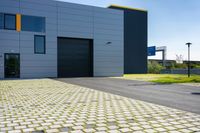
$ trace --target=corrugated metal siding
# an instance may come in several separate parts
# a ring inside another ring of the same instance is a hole
[[[12,31],[4,30],[0,29],[0,78],[4,78],[4,53],[8,53],[13,52],[18,53],[19,51],[19,33],[16,31]],[[15,0],[1,0],[0,3],[0,12],[4,13],[15,13],[19,12],[19,2]]]
[[[29,32],[25,32],[25,31],[20,32],[20,45],[21,65],[21,76],[22,78],[43,77],[56,77],[57,75],[57,23],[57,10],[56,3],[55,1],[43,0],[38,1],[32,0],[21,0],[20,3],[20,13],[23,14],[28,15],[45,17],[46,19],[46,33]],[[46,35],[46,54],[34,54],[34,35]],[[56,27],[54,28],[51,27]]]
[[[94,75],[97,76],[118,76],[123,74],[123,12],[119,12],[114,10],[109,9],[95,8],[94,9]],[[111,44],[107,44],[107,42],[111,42]]]
[[[0,30],[0,41],[1,39],[0,48],[0,55],[4,56],[3,53],[9,53],[13,50],[20,53],[21,63],[21,78],[46,77],[57,77],[57,37],[64,37],[83,38],[94,39],[94,76],[119,76],[123,74],[123,11],[116,10],[83,5],[47,0],[42,0],[38,1],[34,0],[20,0],[20,2],[15,0],[0,0],[0,12],[11,13],[17,13],[36,16],[41,16],[46,18],[46,33],[25,32],[23,31],[19,32],[13,31]],[[46,54],[42,55],[34,54],[34,35],[46,35]],[[0,78],[4,78],[4,58],[0,56]],[[106,45],[107,42],[113,42],[109,45]]]

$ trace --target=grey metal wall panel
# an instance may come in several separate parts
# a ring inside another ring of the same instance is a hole
[[[39,77],[56,77],[57,69],[57,64],[56,66],[57,60],[56,58],[57,54],[56,49],[57,41],[56,43],[57,33],[57,8],[56,3],[58,2],[46,0],[37,1],[33,0],[22,0],[20,3],[20,7],[21,14],[45,17],[46,21],[46,33],[28,32],[26,32],[22,31],[20,36],[21,66],[21,76],[22,78]],[[34,54],[34,35],[45,35],[46,37],[46,54]],[[29,63],[32,62],[34,63]]]
[[[100,8],[95,8],[94,11],[94,45],[94,75],[97,76],[118,76],[123,74],[123,58],[120,57],[123,57],[123,43],[118,43],[118,45],[115,45],[117,41],[123,42],[123,12],[114,11],[109,9],[104,10]],[[111,45],[106,43],[111,42]],[[104,33],[103,34],[102,29],[104,29]],[[117,30],[115,32],[111,31],[113,30]],[[101,17],[101,21],[97,21],[100,19]],[[116,23],[115,21],[121,21]],[[113,59],[114,60],[116,61],[114,63]],[[114,23],[113,25],[111,24]]]
[[[54,0],[20,0],[22,4],[23,3],[30,2],[32,3],[37,5],[35,6],[40,5],[52,6],[56,6],[57,2]]]
[[[57,37],[65,37],[80,38],[93,39],[94,56],[93,59],[94,72],[94,76],[119,76],[123,74],[123,11],[116,10],[83,5],[64,2],[55,1],[51,0],[22,0],[18,1],[14,0],[0,0],[0,12],[11,13],[20,13],[25,15],[40,16],[46,18],[46,33],[29,32],[21,31],[20,33],[15,31],[0,30],[0,39],[2,43],[0,43],[1,50],[0,51],[0,78],[3,78],[4,68],[3,54],[6,52],[11,52],[11,50],[20,53],[21,65],[21,78],[53,77],[57,77]],[[46,35],[46,54],[42,55],[34,54],[34,35]],[[108,47],[106,44],[107,42],[113,42]]]
[[[0,78],[4,78],[4,53],[18,53],[20,52],[19,45],[19,33],[15,31],[11,30],[6,30],[0,29]],[[14,13],[19,13],[19,1],[13,0],[1,0],[0,3],[0,12],[5,13],[11,13],[16,14]]]
[[[66,37],[83,38],[92,38],[93,36],[93,12],[90,12],[93,10],[87,9],[86,11],[84,7],[80,8],[73,8],[66,6],[65,6],[58,4],[58,35],[62,37]],[[74,20],[73,18],[75,17],[76,18],[77,15],[82,17],[84,19],[82,19],[83,21],[79,20]],[[68,17],[67,17],[68,15],[73,15],[74,17]],[[83,20],[88,20],[90,21],[85,21]],[[66,5],[65,3],[64,5]],[[66,20],[66,16],[67,18]]]
[[[110,8],[121,10],[124,10],[124,72],[125,74],[142,73],[147,73],[147,29],[147,14],[149,14],[145,11],[136,10],[128,9],[112,6]]]
[[[19,1],[13,0],[1,0],[0,3],[0,12],[13,13],[19,12]]]
[[[19,40],[19,33],[15,31],[10,30],[4,31],[6,30],[0,30],[0,39],[3,40]]]
[[[61,2],[57,2],[58,7],[62,7],[75,9],[79,10],[92,11],[94,7],[93,6],[78,4],[71,3]]]

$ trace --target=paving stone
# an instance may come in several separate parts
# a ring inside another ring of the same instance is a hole
[[[105,127],[97,127],[96,130],[99,131],[106,131],[108,129]]]
[[[82,130],[86,133],[95,133],[96,130],[94,129],[84,129]]]
[[[195,127],[190,127],[192,128],[187,128],[190,130],[194,132],[200,131],[200,129]]]
[[[60,125],[51,125],[50,128],[55,129],[56,128],[57,129],[63,127]]]
[[[168,131],[164,128],[153,128],[156,130],[160,132]]]
[[[17,130],[20,129],[24,129],[28,127],[25,126],[15,126],[16,131]]]
[[[21,130],[11,130],[13,131],[8,131],[8,133],[22,133]]]
[[[118,126],[108,126],[108,129],[113,130],[118,129],[120,127]]]
[[[143,128],[136,126],[134,127],[130,127],[131,129],[135,131],[139,130],[143,130]]]
[[[132,131],[132,130],[128,128],[122,128],[118,130],[122,131],[120,132],[127,133]]]
[[[46,130],[46,133],[58,133],[60,131],[57,129],[50,129]]]
[[[92,132],[97,133],[102,133],[106,132],[110,133],[127,132],[141,133],[168,132],[174,133],[179,132],[185,133],[190,132],[199,132],[200,128],[200,115],[150,103],[127,98],[103,92],[102,92],[79,86],[65,83],[49,79],[36,79],[32,80],[4,80],[0,81],[0,92],[2,100],[0,102],[0,110],[5,113],[0,113],[0,132],[21,132],[44,133],[72,132],[79,133],[83,132],[88,133]]]
[[[80,130],[85,128],[82,126],[75,126],[73,127],[72,128],[72,129],[76,130]]]
[[[5,128],[0,128],[0,131],[9,131],[15,129],[12,127],[3,127]]]
[[[32,124],[27,126],[30,128],[33,128],[41,126],[38,124]]]
[[[186,129],[180,129],[179,131],[183,133],[191,133],[193,131]]]
[[[147,133],[154,133],[158,132],[158,131],[151,129],[145,129],[144,131]]]
[[[75,130],[73,131],[69,132],[71,133],[83,133],[83,131],[81,130]]]
[[[109,130],[108,133],[120,133],[120,131],[118,130]]]

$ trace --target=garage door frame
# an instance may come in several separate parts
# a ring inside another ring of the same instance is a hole
[[[90,56],[90,70],[89,77],[93,77],[94,76],[94,72],[92,71],[94,71],[93,56],[94,51],[93,44],[93,39],[85,38],[81,38],[67,37],[59,37],[61,36],[57,37],[57,76],[59,79],[59,66],[58,68],[59,64],[59,60],[58,62],[59,55],[58,57],[59,52],[58,54],[59,51],[58,46],[59,44],[58,43],[59,39],[71,39],[84,40],[88,40],[89,42],[89,46],[90,50],[89,48],[90,54],[89,52]]]

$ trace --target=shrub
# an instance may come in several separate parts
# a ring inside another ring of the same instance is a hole
[[[162,69],[166,69],[164,67],[155,61],[148,61],[148,73],[157,74],[159,74]]]

